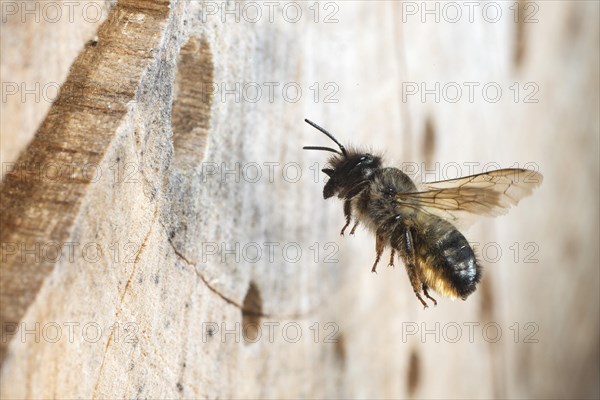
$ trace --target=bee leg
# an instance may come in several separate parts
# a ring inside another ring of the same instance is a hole
[[[349,199],[345,200],[343,208],[345,217],[346,218],[346,222],[342,229],[341,230],[340,235],[343,236],[346,229],[350,224],[351,220],[351,201],[352,200]]]
[[[381,236],[377,235],[376,238],[376,259],[371,271],[376,274],[376,267],[380,259],[384,249],[384,238]]]
[[[393,247],[391,251],[390,260],[388,266],[389,267],[394,267],[394,264],[395,250]]]
[[[356,230],[359,224],[359,221],[356,221],[352,229],[351,230],[350,234],[352,237],[355,233],[355,229]]]
[[[413,241],[411,232],[409,228],[403,229],[403,238],[399,240],[401,248],[399,250],[404,262],[409,279],[415,294],[418,299],[425,308],[429,308],[427,304],[423,299],[420,294],[423,285],[418,275],[415,254],[415,250],[413,246]]]
[[[352,203],[351,204],[352,199],[361,193],[368,184],[368,182],[364,182],[357,185],[351,190],[345,194],[344,199],[345,199],[343,208],[344,210],[344,214],[346,219],[346,223],[339,234],[343,236],[346,228],[348,227],[351,221]],[[353,228],[351,235],[353,233],[355,228]]]
[[[416,266],[409,263],[406,263],[406,267],[413,290],[416,296],[421,303],[424,307],[424,308],[428,308],[428,304],[424,301],[419,292],[420,292],[419,288],[420,283],[421,283],[417,275],[416,270]]]
[[[436,305],[437,307],[437,301],[428,294],[428,286],[425,284],[423,284],[422,287],[423,292],[426,297],[432,301],[433,301],[435,307]]]

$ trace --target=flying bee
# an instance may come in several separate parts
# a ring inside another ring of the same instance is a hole
[[[389,266],[393,266],[396,252],[403,262],[415,294],[424,307],[429,307],[420,293],[437,305],[437,301],[429,295],[429,289],[453,299],[458,298],[465,300],[474,291],[481,278],[481,268],[473,250],[466,239],[454,225],[469,215],[497,216],[504,214],[521,199],[529,195],[542,181],[542,175],[532,170],[520,169],[502,169],[460,178],[428,183],[424,183],[420,189],[402,170],[391,167],[383,167],[383,157],[354,149],[347,149],[330,133],[306,118],[306,122],[323,133],[336,143],[340,150],[318,146],[304,146],[305,150],[318,150],[334,153],[322,171],[330,177],[323,189],[324,199],[336,196],[344,201],[343,209],[346,222],[339,234],[343,234],[354,219],[350,234],[353,235],[358,225],[362,224],[375,234],[376,242],[376,259],[371,269],[374,273],[385,248],[391,247]]]

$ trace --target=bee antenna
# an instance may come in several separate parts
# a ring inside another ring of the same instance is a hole
[[[332,152],[338,154],[343,155],[343,154],[339,152],[339,151],[329,147],[313,146],[304,146],[303,149],[308,150],[319,150]]]
[[[341,151],[343,156],[347,156],[346,150],[342,144],[331,134],[326,130],[315,123],[305,118],[305,122],[323,133],[336,143],[339,147]],[[317,149],[335,152],[339,154],[340,153],[330,148],[325,148],[321,147],[321,148],[312,147],[309,149]],[[308,147],[304,147],[305,150]]]

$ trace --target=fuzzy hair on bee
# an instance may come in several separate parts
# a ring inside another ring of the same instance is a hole
[[[335,196],[342,200],[345,223],[340,232],[342,237],[354,219],[351,236],[361,223],[375,235],[376,259],[370,271],[374,272],[386,247],[392,249],[388,266],[394,266],[396,253],[403,262],[415,295],[424,307],[429,307],[421,294],[437,306],[437,302],[429,293],[429,289],[449,298],[466,300],[475,290],[481,278],[482,268],[465,236],[457,229],[456,224],[461,221],[465,226],[469,215],[496,216],[504,214],[522,198],[528,196],[542,181],[542,175],[532,170],[509,168],[443,181],[426,183],[419,188],[408,175],[396,168],[383,166],[382,156],[352,148],[345,148],[331,133],[306,118],[307,123],[326,135],[338,146],[339,150],[329,147],[305,145],[304,149],[331,152],[328,164],[322,171],[329,177],[323,189],[324,200]]]

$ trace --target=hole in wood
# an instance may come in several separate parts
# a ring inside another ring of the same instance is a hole
[[[204,157],[210,123],[210,117],[212,100],[213,74],[214,65],[210,46],[206,39],[192,36],[181,49],[178,59],[177,71],[174,84],[174,96],[172,112],[172,123],[174,147],[174,164],[176,168],[185,170],[199,165]]]
[[[491,321],[493,316],[494,304],[494,300],[492,292],[492,288],[489,280],[483,279],[479,287],[481,303],[480,304],[480,319],[484,321]]]
[[[262,300],[259,289],[254,282],[251,282],[247,293],[244,299],[242,310],[242,331],[244,339],[246,343],[253,343],[259,339],[260,327],[260,317],[263,313],[262,306]]]
[[[421,372],[420,360],[417,352],[413,349],[410,354],[409,361],[408,371],[407,376],[407,389],[409,396],[413,396],[419,384]]]
[[[432,163],[435,153],[436,141],[436,133],[433,121],[430,117],[427,117],[425,124],[425,129],[423,141],[423,155],[426,163],[429,165]]]
[[[525,20],[528,19],[528,7],[525,0],[520,0],[516,5],[518,8],[518,22],[515,27],[515,41],[514,46],[513,59],[514,63],[517,68],[521,67],[526,51],[525,23]]]
[[[337,340],[335,344],[334,350],[336,358],[342,366],[344,366],[346,361],[346,350],[345,337],[343,333],[340,333],[337,338]]]

